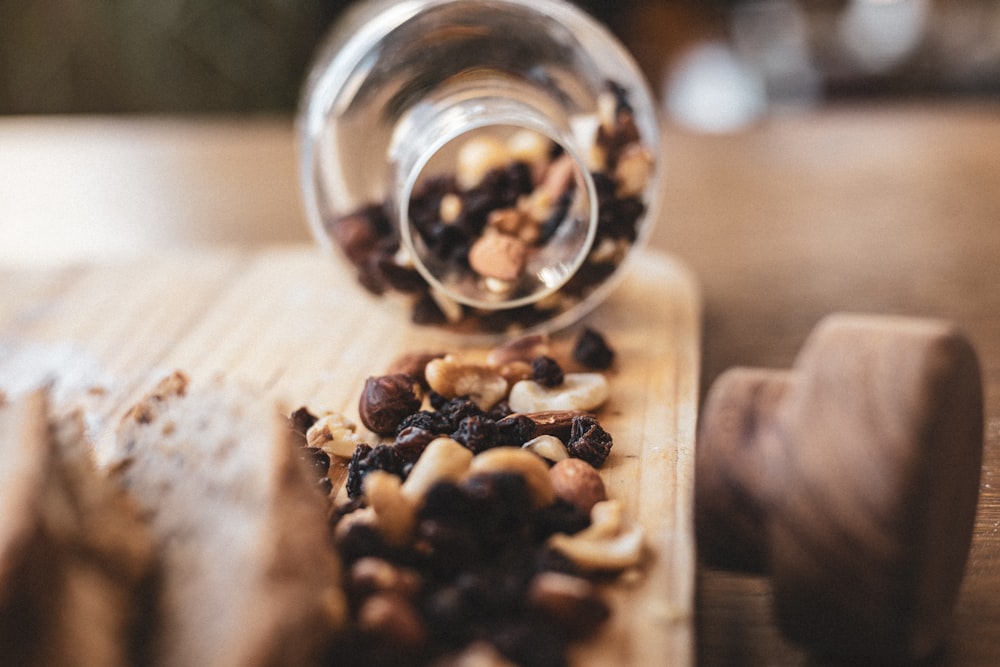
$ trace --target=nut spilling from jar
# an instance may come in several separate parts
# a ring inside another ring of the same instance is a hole
[[[493,349],[481,363],[450,353],[412,354],[391,365],[388,380],[368,379],[358,409],[380,418],[371,420],[383,432],[391,426],[395,434],[357,445],[349,457],[346,491],[331,501],[331,535],[348,571],[347,586],[353,626],[337,649],[338,660],[353,664],[441,664],[488,655],[493,664],[564,665],[570,644],[598,633],[612,613],[597,583],[641,564],[644,551],[643,531],[625,517],[621,503],[609,499],[598,470],[611,451],[612,441],[594,413],[580,410],[511,411],[507,389],[497,395],[486,389],[505,384],[496,367],[525,362],[533,382],[555,393],[578,373],[564,372],[561,364],[582,363],[562,357],[545,337],[529,337]],[[348,421],[327,414],[315,418],[303,407],[290,420],[308,457],[329,451],[343,463],[346,444],[362,437]],[[401,417],[402,407],[417,396],[422,408]],[[328,456],[316,472],[321,477],[334,465]],[[579,339],[592,342],[596,332],[585,331]],[[599,357],[613,356],[605,344]],[[438,375],[454,376],[442,386]],[[444,385],[452,395],[438,393]]]
[[[654,169],[653,154],[640,135],[626,89],[609,81],[592,119],[575,123],[585,155],[571,156],[561,144],[532,130],[522,129],[495,136],[486,132],[461,139],[442,169],[420,179],[403,206],[407,223],[403,230],[394,220],[396,208],[390,201],[372,203],[325,223],[327,233],[355,268],[360,283],[374,294],[399,293],[411,301],[411,318],[415,323],[494,333],[539,325],[575,307],[615,273],[638,238],[647,205],[644,197]]]

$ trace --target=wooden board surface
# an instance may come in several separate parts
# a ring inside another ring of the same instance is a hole
[[[0,273],[0,387],[11,395],[41,382],[53,382],[60,405],[84,405],[92,433],[98,443],[111,435],[121,412],[165,375],[178,368],[197,378],[218,374],[256,387],[288,405],[337,410],[356,420],[358,395],[366,376],[383,372],[391,360],[403,352],[428,349],[462,349],[463,341],[436,330],[410,326],[403,311],[363,294],[341,270],[311,247],[297,246],[252,252],[218,250],[167,254],[132,263]],[[699,376],[700,302],[692,276],[671,257],[650,252],[639,257],[623,284],[582,323],[602,330],[618,353],[610,375],[612,397],[601,413],[601,422],[614,437],[615,447],[602,473],[610,496],[624,500],[629,513],[644,526],[653,557],[640,576],[609,588],[615,615],[600,636],[576,650],[575,665],[692,665],[695,555],[692,519],[693,455]]]

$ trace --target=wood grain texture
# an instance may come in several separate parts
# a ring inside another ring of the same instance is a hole
[[[294,246],[257,252],[178,252],[134,262],[107,264],[74,270],[70,280],[64,271],[11,271],[4,276],[4,297],[0,304],[0,386],[21,387],[51,377],[64,404],[82,403],[90,412],[92,429],[99,444],[111,436],[121,413],[164,376],[177,368],[202,379],[220,374],[260,390],[289,406],[337,410],[357,421],[357,401],[366,376],[382,373],[397,356],[409,351],[469,348],[468,344],[441,331],[408,325],[404,310],[386,306],[354,287],[353,279],[311,246]],[[624,500],[629,515],[645,527],[652,555],[639,580],[607,588],[615,612],[607,629],[575,652],[575,665],[693,664],[694,555],[692,511],[693,451],[698,389],[700,300],[693,279],[678,262],[660,253],[643,255],[614,296],[584,320],[604,333],[617,352],[611,375],[612,397],[602,411],[602,423],[615,439],[615,449],[602,471],[609,496]]]

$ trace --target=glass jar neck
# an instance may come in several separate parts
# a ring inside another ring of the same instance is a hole
[[[390,180],[402,246],[413,266],[438,293],[460,304],[488,310],[506,309],[534,303],[558,291],[583,264],[595,239],[599,212],[596,188],[584,155],[568,121],[560,125],[560,115],[533,97],[532,89],[484,72],[447,92],[414,105],[400,117],[389,143]],[[455,259],[438,241],[449,234],[449,226],[477,237],[467,261]],[[528,140],[547,147],[541,152],[522,145]],[[426,207],[437,203],[436,219],[426,215]],[[519,174],[530,174],[531,181],[514,183]]]

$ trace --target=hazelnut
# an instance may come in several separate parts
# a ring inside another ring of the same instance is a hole
[[[385,593],[377,593],[366,599],[358,611],[358,626],[362,631],[403,649],[414,650],[422,646],[426,637],[426,628],[418,613],[408,601],[396,595]]]
[[[373,432],[380,435],[392,435],[404,417],[420,409],[421,403],[421,394],[418,383],[408,374],[398,373],[387,375],[367,378],[359,404],[359,416],[364,425]]]
[[[408,375],[420,384],[423,389],[429,388],[426,382],[425,371],[426,366],[431,360],[444,357],[446,353],[440,352],[413,352],[398,357],[392,362],[387,370],[387,374],[397,374],[402,373]]]
[[[556,497],[570,503],[582,512],[589,515],[595,504],[608,499],[603,481],[595,468],[584,460],[577,458],[567,458],[556,463],[549,472]]]
[[[366,597],[375,593],[391,593],[407,599],[414,599],[419,592],[422,585],[421,576],[415,571],[392,563],[379,557],[371,556],[365,556],[356,560],[350,569],[349,578],[351,588],[354,593]]]
[[[468,258],[469,264],[474,271],[481,276],[509,282],[517,280],[524,271],[527,260],[527,244],[518,237],[498,232],[488,232],[475,241],[469,251]]]
[[[609,605],[599,595],[595,586],[582,577],[556,572],[543,572],[532,578],[527,595],[529,605],[557,623],[561,631],[574,638],[581,638],[589,636],[599,628],[610,616],[611,612]]]

